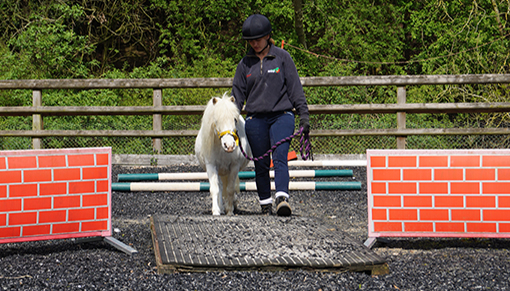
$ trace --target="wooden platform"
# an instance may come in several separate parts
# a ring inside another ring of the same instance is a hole
[[[283,218],[275,216],[253,216],[248,216],[155,216],[151,217],[151,229],[157,265],[159,273],[220,271],[229,270],[256,270],[267,271],[297,269],[307,269],[317,271],[325,271],[342,272],[347,271],[368,272],[374,275],[389,274],[388,267],[384,260],[371,250],[333,227],[325,226],[310,218],[296,217]]]

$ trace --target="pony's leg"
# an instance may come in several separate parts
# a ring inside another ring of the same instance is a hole
[[[210,186],[210,193],[212,201],[212,214],[215,215],[220,215],[221,213],[222,204],[220,192],[220,184],[219,177],[215,168],[212,166],[207,165],[206,167]]]
[[[224,204],[225,206],[223,195],[225,194],[223,194],[225,190],[225,185],[224,181],[223,176],[219,176],[218,182],[219,180],[218,199],[218,203],[220,210],[221,213],[223,214],[227,213],[225,211]]]
[[[235,184],[235,188],[233,201],[233,205],[234,211],[236,211],[238,210],[237,201],[237,196],[240,192],[240,182],[238,174],[236,177]]]
[[[223,191],[222,193],[225,210],[225,214],[229,215],[233,215],[234,208],[233,204],[234,196],[234,192],[233,183],[231,183],[232,179],[232,174],[230,173],[231,174],[227,175],[221,177],[223,184]]]
[[[239,169],[235,170],[237,171],[232,171],[229,179],[230,183],[229,184],[230,190],[229,195],[232,211],[232,212],[237,209],[237,195],[240,191],[239,178],[238,172],[239,174]]]

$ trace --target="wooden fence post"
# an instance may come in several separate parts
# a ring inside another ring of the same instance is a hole
[[[157,89],[153,89],[153,106],[158,107],[158,106],[162,106],[162,89],[158,88]],[[153,130],[156,131],[161,131],[162,129],[162,118],[161,114],[153,114]],[[153,138],[153,151],[158,154],[161,154],[162,145],[161,142],[161,138]]]
[[[406,87],[397,87],[397,103],[398,105],[402,105],[406,103]],[[397,129],[405,129],[406,127],[406,112],[397,112]],[[397,136],[397,149],[405,149],[406,147],[406,136]]]
[[[32,129],[35,130],[42,130],[43,128],[42,116],[39,114],[33,114],[32,117],[32,124],[33,122]],[[38,107],[42,105],[42,94],[41,90],[33,90],[33,107]],[[33,149],[41,149],[41,138],[32,138],[32,143]]]

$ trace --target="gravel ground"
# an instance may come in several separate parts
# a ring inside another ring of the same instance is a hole
[[[509,241],[504,239],[392,239],[377,243],[372,249],[387,260],[390,270],[388,275],[374,276],[364,273],[328,273],[304,271],[260,272],[220,272],[157,274],[155,259],[149,227],[149,216],[159,214],[184,215],[210,215],[210,199],[207,192],[173,192],[169,193],[151,192],[112,192],[112,226],[119,230],[113,236],[138,250],[138,254],[129,256],[102,242],[76,244],[71,240],[60,240],[6,244],[0,245],[0,290],[357,290],[510,290]],[[366,171],[364,167],[353,168],[355,179],[362,182],[362,191],[295,191],[290,194],[293,215],[313,218],[343,230],[361,243],[367,239],[367,214]],[[112,176],[115,183],[119,173],[190,172],[202,171],[199,167],[191,165],[164,167],[128,167],[114,166]],[[257,215],[259,208],[255,192],[243,192],[238,197],[239,215]]]

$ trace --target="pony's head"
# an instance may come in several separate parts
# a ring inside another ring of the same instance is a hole
[[[209,101],[204,114],[203,121],[202,119],[203,126],[207,126],[206,122],[211,126],[211,130],[216,138],[219,139],[222,147],[226,152],[233,152],[239,144],[239,138],[237,134],[237,128],[236,128],[240,114],[239,110],[235,103],[235,98],[232,96],[227,96],[225,92],[222,98],[214,97]]]

